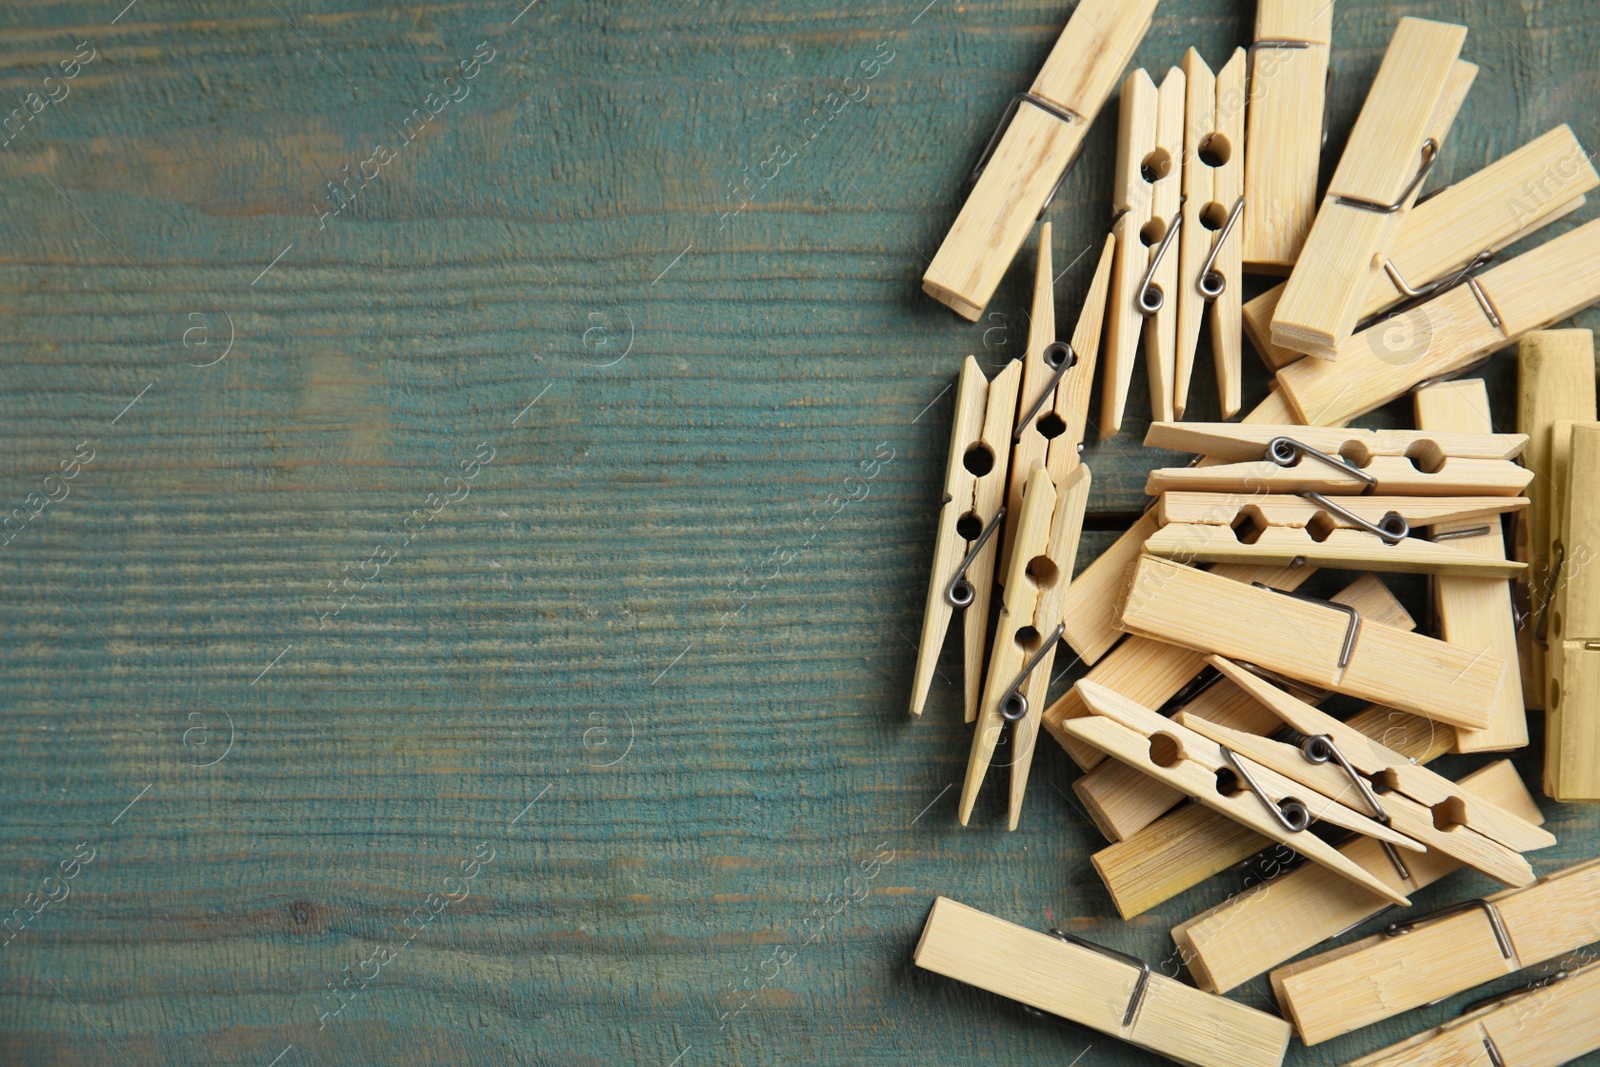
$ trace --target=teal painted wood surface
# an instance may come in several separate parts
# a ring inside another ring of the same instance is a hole
[[[1030,1019],[1011,1004],[913,968],[910,952],[930,901],[940,892],[1030,926],[1061,925],[1176,969],[1168,928],[1237,888],[1245,872],[1221,877],[1128,924],[1118,920],[1087,860],[1099,840],[1070,798],[1071,764],[1045,744],[1019,832],[1003,832],[998,778],[967,831],[955,826],[953,790],[968,752],[950,656],[923,722],[904,716],[947,439],[952,375],[969,351],[995,369],[1023,346],[1030,255],[1025,253],[981,324],[967,325],[919,294],[920,273],[959,205],[961,180],[1008,98],[1030,81],[1068,14],[1065,3],[517,2],[387,4],[325,0],[32,0],[0,6],[0,100],[17,102],[0,161],[0,481],[6,511],[57,497],[0,551],[0,899],[15,909],[55,871],[52,901],[0,951],[0,1061],[8,1064],[918,1064],[1154,1062],[1108,1038]],[[1332,149],[1339,148],[1400,12],[1466,22],[1480,75],[1432,183],[1460,178],[1561,121],[1597,145],[1600,22],[1573,0],[1345,3],[1338,7]],[[1112,123],[1102,120],[1052,212],[1066,324],[1109,220]],[[1249,36],[1251,5],[1169,0],[1135,61],[1165,68],[1192,42],[1214,61]],[[1088,451],[1096,476],[1090,552],[1142,505],[1144,397],[1124,437]],[[1290,1063],[1332,1065],[1447,1018],[1464,996],[1311,1050],[1295,1045]],[[1546,805],[1560,847],[1533,859],[1544,872],[1600,852],[1593,808]],[[1459,875],[1417,897],[1422,908],[1489,888]],[[1505,425],[1514,377],[1504,356],[1488,373]],[[1215,408],[1203,366],[1194,417]],[[1236,996],[1267,1006],[1259,980]],[[1536,783],[1536,748],[1518,761]]]

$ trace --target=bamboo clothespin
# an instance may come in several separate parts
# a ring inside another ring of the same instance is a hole
[[[1029,930],[941,896],[935,900],[913,955],[917,966],[1110,1035],[1191,1067],[1279,1067],[1285,1054],[1291,1031],[1284,1019],[1199,990],[1152,971],[1143,961],[1056,930],[1048,934]]]
[[[1479,360],[1600,301],[1600,223],[1599,219],[1572,230],[1459,286],[1356,334],[1343,342],[1339,361],[1301,360],[1278,372],[1279,391],[1298,421],[1321,426],[1339,425],[1402,396],[1421,382],[1439,380],[1465,370]]]
[[[1184,803],[1123,842],[1114,843],[1094,854],[1091,859],[1122,917],[1132,918],[1273,846],[1270,840],[1202,806]],[[1369,736],[1382,738],[1402,753],[1424,764],[1451,750],[1454,734],[1427,719],[1376,705],[1353,716],[1347,724]]]
[[[1303,736],[1325,738],[1341,755],[1338,760],[1390,791],[1388,799],[1403,795],[1430,810],[1429,814],[1458,827],[1468,829],[1519,853],[1555,845],[1554,836],[1493,804],[1482,800],[1440,775],[1412,763],[1409,759],[1226,659],[1214,656],[1209,663]],[[1308,775],[1337,771],[1326,763],[1307,760],[1294,766]]]
[[[1461,1017],[1349,1063],[1345,1067],[1432,1067],[1445,1064],[1466,1067],[1554,1067],[1571,1062],[1600,1047],[1600,1013],[1592,1010],[1600,995],[1600,963],[1561,971],[1522,987],[1468,1006]]]
[[[1273,343],[1327,359],[1339,358],[1339,344],[1353,332],[1374,271],[1375,260],[1386,252],[1439,155],[1441,140],[1429,134],[1439,110],[1460,107],[1448,101],[1451,77],[1472,67],[1458,59],[1467,32],[1465,27],[1407,17],[1401,19],[1285,291],[1272,326]]]
[[[1278,1003],[1308,1046],[1470,989],[1484,982],[1557,957],[1600,939],[1600,861],[1591,861],[1540,879],[1534,884],[1391,924],[1383,933],[1273,971],[1270,978]]]
[[[1208,306],[1211,310],[1211,334],[1222,416],[1231,419],[1242,407],[1242,231],[1240,224],[1244,212],[1246,52],[1239,48],[1216,76],[1193,47],[1182,59],[1188,94],[1183,159],[1183,227],[1180,243],[1180,275],[1177,288],[1178,326],[1173,412],[1180,419],[1186,409],[1197,345]]]
[[[1514,608],[1510,584],[1497,578],[1445,576],[1435,581],[1434,592],[1442,639],[1469,649],[1485,651],[1514,665],[1519,660]],[[1481,378],[1434,385],[1417,391],[1415,399],[1417,424],[1427,431],[1485,433],[1493,432],[1487,389]],[[1520,671],[1507,670],[1488,729],[1481,731],[1457,730],[1457,750],[1461,752],[1501,751],[1527,746],[1529,738]],[[1430,524],[1434,541],[1448,544],[1453,550],[1492,562],[1506,560],[1502,523],[1499,515],[1437,517]]]
[[[1336,800],[1303,788],[1275,771],[1103,687],[1080,681],[1078,685],[1092,715],[1063,723],[1066,732],[1260,834],[1290,847],[1305,857],[1399,904],[1409,904],[1407,898],[1306,830],[1313,820],[1320,820],[1408,850],[1425,851],[1418,842],[1375,821]],[[1217,775],[1229,771],[1239,782],[1239,792],[1223,792]]]
[[[1519,630],[1519,646],[1522,652],[1525,701],[1530,709],[1543,709],[1547,684],[1545,648],[1533,641],[1533,620],[1539,616],[1554,587],[1549,574],[1550,531],[1561,519],[1550,510],[1556,487],[1551,480],[1552,427],[1557,420],[1594,421],[1597,417],[1594,341],[1589,330],[1537,331],[1527,336],[1519,347],[1519,401],[1517,429],[1530,437],[1522,462],[1537,474],[1527,493],[1532,502],[1523,522],[1517,526],[1517,558],[1530,564],[1526,590],[1527,617]]]
[[[1181,232],[1181,196],[1185,84],[1182,70],[1171,68],[1158,91],[1145,70],[1134,70],[1123,83],[1119,108],[1119,139],[1115,178],[1117,218],[1111,229],[1117,243],[1107,315],[1106,369],[1101,424],[1102,440],[1119,433],[1142,335],[1145,339],[1152,409],[1158,419],[1172,418],[1177,329],[1178,239]]]
[[[1366,892],[1319,866],[1307,864],[1251,887],[1172,929],[1172,936],[1199,988],[1223,994],[1309,949],[1379,915],[1391,907],[1387,899]],[[1439,851],[1405,858],[1409,877],[1401,877],[1377,841],[1358,837],[1338,846],[1343,854],[1402,891],[1411,892],[1430,885],[1463,866],[1458,861]],[[1536,825],[1544,821],[1537,805],[1509,760],[1501,760],[1462,778],[1459,784]]]
[[[1334,3],[1330,0],[1259,0],[1250,57],[1248,142],[1245,177],[1251,193],[1245,208],[1243,231],[1243,259],[1245,270],[1282,275],[1292,270],[1316,215],[1319,166],[1327,134],[1326,106],[1330,76],[1329,63]]]
[[[1381,493],[1391,496],[1515,496],[1530,482],[1531,474],[1510,461],[1527,443],[1520,435],[1431,434],[1423,431],[1352,431],[1289,426],[1241,426],[1217,424],[1196,428],[1176,424],[1153,426],[1146,440],[1147,447],[1171,447],[1200,452],[1219,462],[1209,466],[1158,469],[1149,476],[1146,492],[1152,496],[1179,490],[1219,493],[1312,493],[1338,496]]]
[[[1125,679],[1096,668],[1086,676],[1148,707],[1161,708],[1169,703],[1181,706],[1182,712],[1228,727],[1264,734],[1279,729],[1282,721],[1243,690],[1208,668],[1198,654],[1168,645],[1155,645],[1155,650],[1170,649],[1170,655],[1151,654],[1146,660],[1156,664],[1181,658],[1190,667],[1189,684],[1142,699],[1138,694],[1151,688],[1147,681],[1129,686]],[[1183,800],[1183,795],[1117,761],[1100,761],[1072,783],[1089,817],[1110,841],[1127,840]],[[1381,581],[1369,573],[1333,596],[1333,601],[1357,609],[1362,618],[1407,630],[1415,629],[1415,622]],[[1088,714],[1088,708],[1072,689],[1045,713],[1054,734],[1064,719]],[[1110,667],[1124,649],[1145,641],[1131,637],[1102,664]],[[1085,747],[1074,741],[1067,750],[1075,757]],[[1310,574],[1310,568],[1299,568],[1297,573]]]
[[[1364,321],[1405,301],[1454,287],[1504,249],[1583,206],[1588,192],[1600,185],[1600,177],[1568,125],[1559,126],[1464,180],[1419,201],[1406,218],[1381,271],[1372,277],[1360,315]],[[1280,285],[1243,305],[1243,329],[1271,371],[1303,358],[1301,353],[1272,344],[1270,328],[1285,286]],[[1541,197],[1528,199],[1528,189],[1538,189]]]
[[[1090,468],[1079,464],[1067,476],[1058,494],[1045,469],[1036,468],[1029,477],[1018,521],[1018,533],[995,636],[959,807],[960,822],[966,825],[1005,724],[1013,724],[1008,828],[1016,830],[1053,665],[1054,653],[1062,632],[1060,602],[1074,565],[1090,483]]]
[[[1286,677],[1457,725],[1480,729],[1487,725],[1506,662],[1391,627],[1365,623],[1347,609],[1246,585],[1165,560],[1145,555],[1136,566],[1122,607],[1122,624],[1129,632],[1250,663]]]
[[[979,163],[975,185],[923,278],[924,290],[968,320],[977,321],[1036,220],[1049,205],[1080,150],[1089,129],[1147,31],[1158,0],[1086,0],[1077,7],[1029,91],[1013,98]]]
[[[939,514],[939,527],[910,705],[912,715],[921,715],[952,615],[958,608],[964,612],[965,707],[968,722],[976,716],[982,672],[984,642],[999,543],[995,536],[1002,522],[1010,431],[1015,415],[1021,364],[1013,361],[990,383],[975,359],[969,356],[963,365],[958,386],[945,485],[945,498]]]
[[[1522,573],[1524,564],[1411,535],[1423,525],[1423,508],[1412,506],[1427,498],[1355,497],[1350,507],[1313,492],[1307,498],[1271,496],[1252,500],[1237,494],[1167,494],[1163,495],[1160,513],[1164,526],[1145,543],[1145,553],[1192,563],[1245,562],[1281,566],[1294,566],[1507,579]],[[1481,501],[1467,500],[1466,515],[1482,514]],[[1458,521],[1462,511],[1446,512],[1444,521]],[[1189,506],[1168,503],[1175,497],[1184,498]],[[1515,655],[1514,641],[1509,656],[1500,657],[1511,663]]]
[[[1090,391],[1096,367],[1115,242],[1108,236],[1069,346],[1056,342],[1050,223],[1042,224],[1032,315],[1008,480],[1007,509],[1012,516],[1020,513],[1024,486],[1031,471],[1040,465],[1049,471],[1053,482],[1059,489],[1069,473],[1081,463],[1079,449],[1084,439]],[[1017,524],[1008,524],[999,575],[1008,574]]]
[[[1563,801],[1600,799],[1600,584],[1592,566],[1600,552],[1600,504],[1595,503],[1595,487],[1600,484],[1600,422],[1573,423],[1567,445],[1569,453],[1565,478],[1565,505],[1562,521],[1556,532],[1550,572],[1555,585],[1553,601],[1535,634],[1547,642],[1550,680],[1546,719],[1546,793]]]

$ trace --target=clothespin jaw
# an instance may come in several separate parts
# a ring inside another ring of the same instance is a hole
[[[1242,237],[1244,267],[1254,273],[1285,275],[1292,270],[1316,215],[1319,166],[1327,133],[1327,105],[1333,2],[1306,3],[1302,0],[1258,0],[1254,43],[1249,51],[1248,112],[1248,141],[1245,175],[1251,194],[1246,201]]]
[[[1422,382],[1443,380],[1477,361],[1600,301],[1600,224],[1599,220],[1580,226],[1457,287],[1352,336],[1340,345],[1339,361],[1301,360],[1278,371],[1279,392],[1297,420],[1313,426],[1337,426],[1398,398]]]
[[[1268,838],[1290,846],[1308,858],[1396,904],[1407,902],[1404,895],[1305,830],[1312,818],[1321,818],[1359,833],[1419,852],[1419,844],[1333,801],[1300,788],[1269,768],[1243,760],[1192,730],[1095,683],[1080,681],[1077,686],[1092,715],[1062,723],[1065,732]],[[1219,788],[1218,773],[1226,771],[1237,777],[1241,790],[1230,795]]]
[[[960,823],[966,825],[1005,725],[1013,722],[1009,826],[1016,829],[1048,688],[1056,645],[1062,634],[1061,601],[1075,561],[1090,484],[1090,470],[1082,464],[1069,473],[1058,494],[1047,471],[1038,467],[1029,476],[1018,521],[1018,531],[959,807]]]
[[[1031,1008],[1107,1034],[1192,1067],[1280,1067],[1292,1030],[1281,1018],[1193,988],[1157,972],[1141,960],[1054,929],[1048,934],[1029,930],[941,896],[935,900],[914,952],[916,966],[1019,1002]]]
[[[913,716],[922,714],[951,618],[958,609],[964,613],[965,700],[968,721],[975,717],[982,674],[983,648],[999,543],[1011,432],[1022,365],[1013,361],[990,383],[974,358],[969,356],[963,365],[958,385],[944,495],[910,705]]]
[[[924,290],[968,320],[978,320],[1033,224],[1044,212],[1080,150],[1089,129],[1149,27],[1158,0],[1086,0],[1077,7],[1029,91],[1014,99],[984,154],[973,189],[924,276]]]
[[[1223,416],[1230,419],[1242,407],[1241,353],[1242,221],[1244,207],[1246,53],[1240,48],[1216,76],[1192,47],[1182,60],[1188,92],[1184,154],[1184,196],[1178,292],[1178,330],[1173,411],[1179,419],[1186,409],[1196,351],[1205,315],[1210,308],[1213,346]]]

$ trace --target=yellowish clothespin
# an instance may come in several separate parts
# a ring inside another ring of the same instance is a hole
[[[1345,857],[1332,846],[1306,830],[1312,821],[1323,821],[1403,849],[1420,852],[1425,850],[1416,840],[1379,823],[1332,798],[1300,786],[1270,768],[1093,682],[1077,683],[1092,715],[1062,723],[1065,732],[1264,836],[1289,846],[1309,859],[1398,904],[1409,904],[1406,896]],[[1219,784],[1218,775],[1225,772],[1237,779],[1239,789],[1226,793]]]
[[[1172,418],[1177,326],[1178,239],[1181,233],[1181,195],[1185,85],[1182,70],[1170,69],[1159,91],[1145,70],[1134,70],[1123,83],[1120,102],[1114,209],[1119,214],[1111,230],[1117,243],[1107,314],[1106,370],[1101,422],[1101,437],[1108,440],[1120,431],[1140,342],[1144,336],[1152,409],[1158,419]]]
[[[1013,723],[1008,828],[1016,830],[1050,679],[1055,650],[1062,634],[1061,601],[1074,565],[1090,483],[1090,468],[1079,464],[1067,476],[1058,494],[1047,470],[1036,468],[1028,479],[1018,520],[1018,530],[959,806],[960,823],[966,825],[1004,727]]]
[[[1591,330],[1534,331],[1519,345],[1518,431],[1530,437],[1522,462],[1532,471],[1552,472],[1552,428],[1558,420],[1595,421],[1597,417],[1594,339]],[[1549,478],[1535,478],[1529,487],[1530,508],[1516,532],[1517,557],[1530,565],[1524,597],[1530,619],[1539,616],[1555,587],[1551,579],[1549,551],[1552,528],[1560,526],[1561,516],[1551,509],[1556,487]],[[1534,628],[1532,623],[1519,627],[1519,643],[1523,664],[1524,698],[1529,709],[1543,709],[1548,688],[1545,648],[1533,640]]]
[[[1258,679],[1252,687],[1237,682],[1237,676],[1249,674],[1230,664],[1225,675],[1269,709],[1282,715],[1282,709],[1262,694],[1262,688],[1310,713],[1297,716],[1300,722],[1331,723],[1343,729],[1309,733],[1299,749],[1268,738],[1247,733],[1179,712],[1176,719],[1217,743],[1225,745],[1314,791],[1360,805],[1377,819],[1437,851],[1509,885],[1526,885],[1534,879],[1532,869],[1519,852],[1553,845],[1555,839],[1545,831],[1425,769],[1406,763],[1409,773],[1401,773],[1394,764],[1365,757],[1365,752],[1382,746]],[[1405,778],[1412,787],[1385,794],[1380,801],[1372,786]],[[1394,855],[1396,871],[1409,880],[1409,869]],[[1477,825],[1467,826],[1465,818],[1451,822],[1452,813],[1471,817]],[[1381,773],[1362,772],[1362,766],[1384,767]],[[1430,803],[1415,794],[1441,798]],[[1353,742],[1359,751],[1348,753]]]
[[[1020,514],[1024,486],[1031,471],[1040,465],[1050,472],[1053,483],[1060,488],[1070,471],[1081,463],[1079,449],[1084,439],[1089,395],[1097,363],[1115,242],[1108,237],[1069,346],[1056,341],[1050,223],[1041,226],[1040,248],[1030,329],[1008,478],[1007,513]],[[1007,575],[1017,525],[1007,524],[999,574]]]
[[[1246,53],[1240,48],[1215,76],[1196,50],[1191,48],[1182,61],[1187,84],[1187,115],[1183,159],[1183,228],[1180,243],[1180,275],[1177,288],[1178,328],[1173,412],[1180,419],[1186,409],[1197,345],[1207,309],[1211,308],[1211,334],[1222,415],[1231,419],[1242,407],[1242,221],[1244,210]]]
[[[1442,639],[1466,648],[1485,651],[1515,665],[1519,657],[1515,609],[1509,583],[1490,577],[1444,576],[1434,582],[1434,599]],[[1416,425],[1429,432],[1490,433],[1493,429],[1487,389],[1483,379],[1468,379],[1421,388],[1415,395]],[[1520,671],[1508,669],[1488,729],[1481,731],[1457,730],[1457,752],[1503,751],[1527,746],[1529,738]],[[1501,516],[1430,517],[1432,540],[1479,559],[1497,562],[1507,560]],[[1526,567],[1515,577],[1526,578]]]
[[[1519,988],[1469,1004],[1458,1018],[1347,1064],[1346,1067],[1434,1067],[1439,1064],[1466,1067],[1550,1067],[1575,1061],[1600,1047],[1600,1013],[1592,1008],[1600,998],[1600,962],[1573,969],[1564,969]]]
[[[1184,803],[1126,840],[1109,845],[1091,858],[1121,916],[1132,918],[1271,847],[1270,840],[1202,806]],[[1426,718],[1375,705],[1353,715],[1347,724],[1370,736],[1379,737],[1409,757],[1424,764],[1450,751],[1454,732]],[[1428,857],[1410,857],[1412,867]]]
[[[1546,704],[1546,791],[1554,800],[1600,800],[1600,582],[1592,567],[1600,553],[1600,504],[1595,503],[1595,487],[1600,484],[1600,423],[1588,422],[1571,425],[1565,476],[1565,512],[1554,543],[1551,568],[1555,589],[1552,606],[1536,623],[1536,638],[1542,638],[1548,649],[1550,689]]]
[[[1011,429],[1015,415],[1021,363],[1013,361],[990,383],[974,358],[969,356],[963,365],[957,392],[945,488],[910,706],[912,715],[921,715],[953,612],[964,611],[964,627],[966,718],[975,718],[981,682],[984,644],[1001,527]]]
[[[1058,930],[1034,932],[941,896],[935,900],[913,955],[917,966],[1101,1032],[1192,1067],[1279,1067],[1287,1050],[1291,1027],[1279,1017],[1200,991],[1154,971],[1144,961]]]
[[[978,320],[1034,223],[1050,203],[1080,151],[1088,131],[1148,29],[1158,0],[1086,0],[1078,5],[1029,91],[1014,97],[981,158],[972,190],[924,276],[924,290],[968,320]]]
[[[1446,496],[1515,496],[1531,481],[1531,473],[1511,462],[1527,443],[1522,435],[1432,433],[1425,431],[1371,431],[1317,428],[1291,425],[1156,424],[1146,438],[1146,446],[1197,452],[1214,461],[1212,465],[1159,469],[1149,476],[1146,492],[1152,496],[1172,491],[1224,493],[1314,493],[1327,495]]]
[[[1301,360],[1278,371],[1279,391],[1298,421],[1321,426],[1339,425],[1398,398],[1423,381],[1436,381],[1463,371],[1473,363],[1600,301],[1600,223],[1600,219],[1576,228],[1411,309],[1399,313],[1343,341],[1338,361]]]
[[[1379,896],[1352,890],[1347,881],[1316,865],[1307,864],[1230,896],[1228,900],[1173,928],[1172,936],[1199,988],[1223,994],[1286,961],[1390,909],[1389,901]],[[1459,861],[1439,851],[1405,857],[1406,877],[1399,874],[1378,841],[1354,837],[1338,847],[1349,858],[1403,891],[1414,892],[1463,867]],[[1509,760],[1501,760],[1462,778],[1458,784],[1536,825],[1544,821],[1539,808]]]
[[[1534,884],[1392,923],[1380,934],[1274,970],[1270,980],[1278,1003],[1308,1046],[1473,988],[1477,985],[1560,956],[1600,939],[1600,861],[1591,861],[1540,879]]]
[[[1506,662],[1433,639],[1361,620],[1359,614],[1347,608],[1247,585],[1155,557],[1144,555],[1134,567],[1122,607],[1121,624],[1128,632],[1249,663],[1285,677],[1449,723],[1479,729],[1487,725]]]
[[[1250,272],[1283,275],[1292,270],[1316,215],[1319,165],[1327,135],[1327,94],[1334,3],[1328,0],[1259,0],[1250,57],[1248,145],[1245,176],[1251,194],[1246,203],[1242,238],[1244,266]]]
[[[1462,549],[1449,542],[1436,543],[1411,534],[1425,526],[1484,515],[1486,499],[1454,499],[1458,507],[1439,510],[1436,499],[1400,497],[1357,497],[1335,500],[1323,495],[1249,497],[1244,494],[1167,493],[1162,496],[1159,513],[1164,526],[1144,544],[1148,554],[1195,563],[1251,563],[1289,567],[1298,566],[1507,579],[1519,575],[1527,565]],[[1498,498],[1509,505],[1526,498]],[[1509,663],[1515,656],[1514,642],[1508,658]],[[1507,598],[1505,618],[1511,620]]]
[[[1360,315],[1364,321],[1407,300],[1420,298],[1450,288],[1484,266],[1501,250],[1584,206],[1586,194],[1600,185],[1600,176],[1568,125],[1561,125],[1469,177],[1419,202],[1406,217],[1381,270],[1371,281]],[[1271,325],[1284,290],[1282,284],[1243,305],[1243,328],[1269,369],[1275,371],[1302,358],[1303,354],[1271,343]]]
[[[1333,360],[1340,356],[1339,344],[1353,332],[1378,259],[1386,252],[1439,155],[1442,140],[1430,135],[1437,111],[1446,106],[1451,77],[1458,72],[1459,55],[1467,33],[1466,27],[1407,17],[1399,23],[1279,306],[1271,330],[1274,344]]]

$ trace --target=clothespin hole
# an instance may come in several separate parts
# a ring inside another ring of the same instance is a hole
[[[1048,412],[1036,421],[1036,431],[1047,440],[1052,440],[1063,435],[1067,429],[1065,422],[1054,412]]]
[[[1053,587],[1059,579],[1060,570],[1047,556],[1037,556],[1030,560],[1026,569],[1026,574],[1036,587],[1042,589]]]
[[[1141,164],[1141,176],[1146,183],[1152,184],[1167,177],[1173,170],[1173,160],[1171,154],[1165,149],[1159,148],[1146,156]],[[1147,245],[1155,243],[1147,241]]]
[[[1231,527],[1240,544],[1256,544],[1269,525],[1259,507],[1255,505],[1248,505],[1238,513]]]
[[[984,523],[975,512],[968,512],[959,518],[956,523],[956,533],[964,540],[970,542],[975,540],[981,535]]]
[[[967,449],[963,457],[963,465],[968,472],[978,477],[985,476],[993,470],[995,463],[995,456],[992,450],[986,445],[982,443],[977,443]]]
[[[1141,242],[1148,247],[1155,247],[1165,238],[1168,228],[1168,223],[1165,219],[1155,218],[1143,226],[1139,232]]]
[[[1435,829],[1448,832],[1465,824],[1466,814],[1464,801],[1458,797],[1451,797],[1431,807]]]
[[[1222,133],[1211,133],[1202,140],[1199,150],[1199,158],[1204,165],[1211,168],[1216,168],[1226,165],[1232,158],[1233,148],[1228,138]],[[1207,228],[1215,230],[1221,227],[1220,221],[1217,225],[1207,224]],[[1225,221],[1227,209],[1223,209],[1223,221]]]
[[[1441,447],[1434,442],[1424,440],[1413,443],[1407,450],[1406,457],[1418,471],[1431,474],[1439,473],[1445,466],[1446,457]]]
[[[1357,440],[1353,440],[1343,443],[1337,453],[1340,458],[1355,467],[1365,469],[1370,466],[1373,460],[1373,454],[1364,442]]]
[[[1554,711],[1558,710],[1560,706],[1562,693],[1559,680],[1551,679],[1550,692],[1547,702],[1547,706],[1550,711]]]
[[[1562,637],[1563,620],[1561,613],[1552,608],[1550,626],[1550,636],[1558,639]]]
[[[1320,544],[1326,542],[1337,527],[1336,523],[1332,516],[1325,511],[1318,511],[1307,524],[1307,531],[1313,541]]]
[[[1237,776],[1231,769],[1225,767],[1219,769],[1215,772],[1216,786],[1216,791],[1220,796],[1229,797],[1239,796],[1244,790]]]
[[[1214,201],[1207,204],[1202,210],[1199,217],[1201,225],[1208,231],[1218,231],[1227,223],[1231,210],[1231,205],[1224,205]]]
[[[1042,640],[1042,636],[1037,629],[1031,626],[1025,626],[1017,631],[1014,638],[1016,645],[1025,652],[1032,653],[1038,649]]]
[[[1157,733],[1150,737],[1149,754],[1151,761],[1164,768],[1172,768],[1184,758],[1181,742],[1171,734]]]

